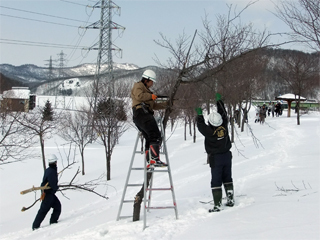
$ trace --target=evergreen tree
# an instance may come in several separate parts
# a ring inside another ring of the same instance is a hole
[[[43,110],[43,114],[42,119],[45,121],[53,121],[53,110],[51,104],[51,103],[48,99]]]

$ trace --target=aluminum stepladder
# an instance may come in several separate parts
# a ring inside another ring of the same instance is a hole
[[[174,209],[175,213],[176,219],[178,219],[178,214],[176,201],[171,172],[171,169],[168,154],[166,143],[165,134],[164,128],[162,123],[162,118],[155,118],[157,123],[160,128],[163,142],[162,143],[162,151],[160,151],[160,155],[165,156],[165,161],[168,166],[164,168],[149,168],[147,171],[146,165],[147,163],[144,157],[144,168],[139,168],[133,167],[133,165],[136,154],[140,154],[141,156],[142,151],[137,151],[138,144],[140,137],[140,133],[138,132],[133,152],[125,184],[117,217],[117,221],[123,218],[133,217],[131,216],[121,216],[122,207],[124,203],[134,203],[134,200],[125,200],[127,188],[130,187],[143,187],[143,191],[144,195],[143,200],[143,207],[144,211],[143,218],[144,223],[143,224],[143,229],[147,228],[146,227],[147,217],[147,212],[150,209],[166,209],[170,208]],[[171,191],[173,204],[172,206],[157,206],[155,207],[151,206],[151,196],[152,191]],[[169,182],[170,186],[166,188],[160,187],[157,188],[153,187],[153,178],[155,172],[162,173],[168,173]],[[133,170],[143,170],[144,174],[144,183],[140,184],[130,184],[129,182],[132,169]],[[149,185],[147,188],[147,173],[152,173]],[[164,160],[161,158],[162,162]],[[149,194],[147,198],[147,193]]]

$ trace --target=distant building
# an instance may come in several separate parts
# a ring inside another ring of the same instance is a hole
[[[28,87],[12,87],[12,89],[7,91],[4,91],[1,97],[0,96],[1,105],[0,103],[1,111],[14,111],[27,112],[35,107],[35,95],[30,95],[30,91]]]

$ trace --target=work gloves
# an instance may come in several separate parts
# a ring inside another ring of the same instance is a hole
[[[202,115],[202,109],[200,107],[196,107],[198,108],[195,108],[195,110],[197,113],[197,115]]]
[[[216,93],[215,97],[217,102],[218,101],[221,100],[221,94],[217,93]]]
[[[200,107],[196,107],[198,108],[195,108],[195,110],[197,113],[197,115],[203,115],[202,109]],[[217,101],[221,100],[221,94],[217,93],[215,95],[216,102]]]
[[[152,94],[152,100],[156,100],[157,98],[158,97],[154,94]]]
[[[40,201],[43,201],[45,197],[45,192],[43,190],[40,198]]]

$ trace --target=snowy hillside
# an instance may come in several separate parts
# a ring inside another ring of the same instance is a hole
[[[23,82],[44,82],[51,79],[55,79],[61,77],[68,77],[73,78],[71,77],[88,76],[93,76],[96,71],[96,64],[84,64],[73,67],[66,67],[61,70],[59,67],[53,67],[50,72],[49,67],[40,67],[31,64],[27,64],[19,66],[15,66],[8,64],[0,64],[0,72],[6,76],[15,79],[19,80]],[[137,65],[126,63],[114,63],[113,68],[115,71],[120,70],[135,70],[139,68]],[[101,65],[101,73],[107,68],[107,64]]]
[[[147,213],[147,227],[143,232],[143,221],[134,222],[130,219],[116,221],[117,215],[137,132],[132,128],[123,135],[112,156],[112,164],[111,180],[106,188],[97,189],[102,193],[106,192],[110,200],[105,200],[87,192],[66,192],[68,199],[58,192],[57,195],[63,205],[59,224],[49,225],[49,213],[39,229],[33,232],[31,226],[40,205],[38,204],[26,212],[20,212],[21,207],[30,205],[34,200],[34,194],[19,195],[20,191],[41,183],[43,172],[41,159],[26,159],[24,162],[0,166],[0,240],[73,239],[115,239],[135,240],[150,239],[176,240],[197,239],[201,240],[212,239],[266,239],[315,240],[320,238],[319,166],[320,154],[320,112],[312,112],[301,117],[301,125],[297,127],[295,114],[289,119],[286,112],[279,118],[267,118],[265,126],[254,122],[254,111],[249,114],[249,122],[254,138],[247,127],[244,133],[239,132],[236,141],[232,148],[233,156],[233,175],[236,205],[232,208],[225,207],[220,213],[208,213],[208,209],[211,208],[210,169],[206,162],[202,136],[197,131],[197,142],[193,144],[191,135],[187,141],[183,140],[183,124],[177,126],[173,132],[167,131],[167,143],[178,210],[178,220],[172,209],[153,210]],[[97,177],[105,171],[105,160],[102,146],[93,143],[85,150],[86,164],[86,175],[78,177],[77,182],[84,182]],[[61,139],[54,137],[46,143],[46,153],[57,153],[58,146],[63,157],[66,147]],[[152,195],[152,205],[172,204],[171,194],[159,192]],[[154,186],[168,187],[168,179],[157,172],[154,179]],[[59,182],[68,182],[79,166],[74,166]],[[134,188],[127,191],[127,198],[132,199],[140,188]],[[134,176],[131,182],[142,183],[143,177],[142,173]],[[123,209],[122,215],[132,215],[132,204]],[[143,155],[138,154],[135,161],[143,164]],[[58,164],[58,168],[62,169],[62,159]],[[210,202],[204,204],[198,201]],[[141,210],[141,220],[144,215]],[[80,160],[79,154],[75,159]]]

